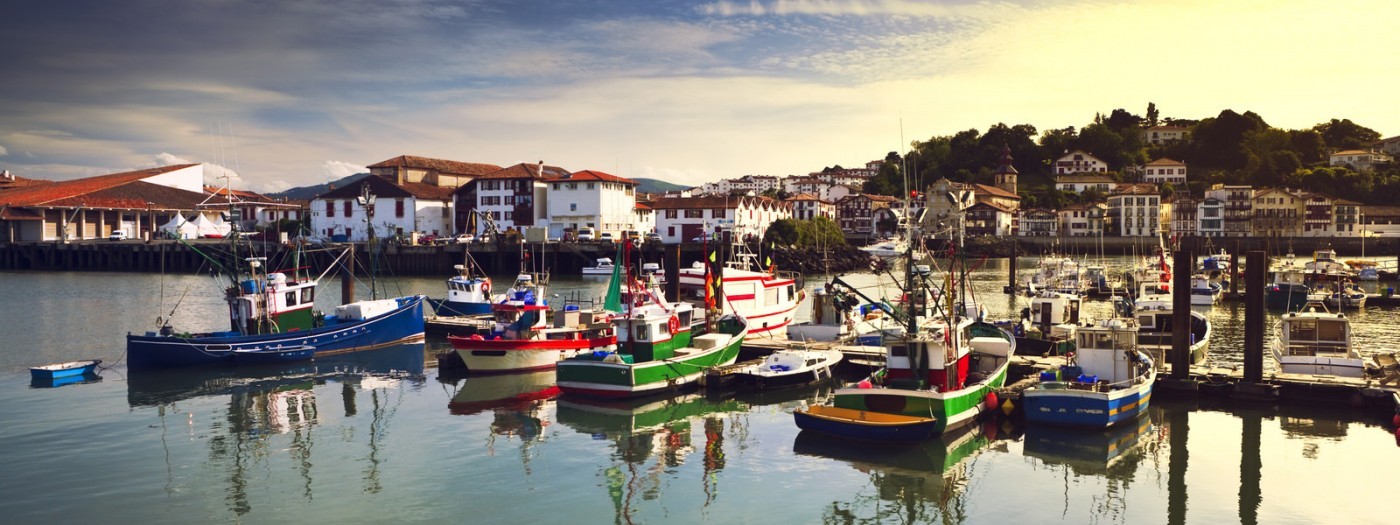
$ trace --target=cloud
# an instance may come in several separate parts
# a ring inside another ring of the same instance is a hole
[[[366,166],[348,162],[335,160],[327,160],[322,165],[322,172],[326,181],[335,181],[348,176],[356,174],[370,172]]]
[[[783,0],[738,2],[725,0],[697,6],[698,13],[715,16],[778,16],[801,15],[850,16],[895,16],[949,18],[985,18],[995,16],[995,11],[1009,7],[1006,3],[982,2],[962,4],[908,0]]]
[[[9,154],[6,148],[2,145],[0,145],[0,156],[4,156]]]

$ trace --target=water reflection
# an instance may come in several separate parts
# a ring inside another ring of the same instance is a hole
[[[972,425],[953,433],[915,445],[897,446],[865,444],[836,439],[804,431],[798,433],[792,449],[797,455],[813,456],[840,461],[869,476],[869,487],[873,492],[862,489],[849,501],[834,501],[822,514],[823,523],[896,522],[909,523],[963,523],[967,521],[967,495],[974,457],[987,449],[999,447],[1005,451],[1006,440],[997,441],[1000,430],[995,420],[979,425]]]
[[[1025,431],[1024,455],[1040,460],[1046,466],[1063,468],[1064,489],[1067,494],[1074,483],[1071,477],[1096,477],[1104,480],[1105,492],[1093,498],[1093,514],[1106,518],[1115,523],[1125,523],[1127,516],[1127,498],[1141,462],[1160,451],[1160,425],[1153,422],[1162,418],[1162,411],[1154,405],[1135,421],[1127,422],[1106,430],[1091,430],[1031,424]],[[1070,498],[1065,497],[1061,517],[1070,516]]]
[[[659,500],[667,472],[680,467],[697,449],[694,433],[694,420],[699,419],[703,443],[698,449],[701,453],[703,506],[708,508],[717,493],[718,474],[725,466],[724,443],[727,423],[732,433],[744,436],[744,419],[728,416],[749,410],[750,406],[736,399],[707,399],[702,393],[689,393],[666,399],[647,399],[631,401],[608,401],[564,398],[558,401],[557,414],[560,423],[608,444],[612,450],[609,463],[600,474],[614,507],[614,523],[632,523],[638,501]]]
[[[316,388],[340,382],[340,400],[345,419],[357,416],[362,395],[368,395],[370,418],[363,459],[362,491],[369,495],[384,489],[380,477],[384,442],[390,423],[402,400],[405,382],[423,383],[424,345],[412,344],[322,358],[312,363],[269,367],[221,367],[132,372],[128,379],[128,403],[133,407],[155,406],[160,419],[161,439],[167,466],[166,492],[172,495],[183,490],[177,480],[170,442],[177,427],[184,426],[185,438],[194,442],[207,432],[208,451],[205,465],[226,473],[225,501],[228,509],[241,516],[251,512],[250,490],[274,470],[282,468],[280,452],[286,451],[286,463],[299,474],[301,498],[313,500],[313,452],[317,427],[330,418],[319,401]],[[180,404],[218,396],[229,397],[221,416],[203,429],[194,412],[183,410]]]
[[[492,415],[486,446],[487,455],[496,455],[497,438],[502,437],[508,440],[517,438],[521,440],[520,457],[526,476],[532,473],[531,462],[535,446],[543,441],[546,435],[544,431],[549,424],[548,415],[554,399],[560,394],[555,383],[555,370],[496,375],[474,375],[465,377],[439,376],[439,380],[456,388],[448,405],[450,414],[468,416],[490,411]]]

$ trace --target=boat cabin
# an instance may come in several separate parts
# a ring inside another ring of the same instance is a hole
[[[1295,312],[1284,315],[1280,322],[1279,337],[1283,355],[1292,356],[1331,357],[1347,357],[1351,346],[1349,321],[1344,314],[1330,314],[1325,307],[1310,302],[1301,312]]]
[[[1146,361],[1137,351],[1139,326],[1133,318],[1111,318],[1093,324],[1081,327],[1076,336],[1076,350],[1073,364],[1081,371],[1088,371],[1091,380],[1082,382],[1090,384],[1102,382],[1112,385],[1130,381],[1139,376]],[[1078,381],[1078,377],[1061,377],[1063,381]]]
[[[464,265],[454,265],[454,269],[458,270],[459,274],[447,280],[448,297],[447,302],[489,302],[491,298],[491,281],[489,277],[473,277]]]
[[[231,329],[245,335],[287,332],[314,328],[318,321],[314,306],[316,280],[298,281],[288,279],[287,275],[279,272],[270,274],[263,278],[251,278],[240,281],[238,285],[227,290],[226,297],[230,311]],[[257,269],[261,261],[251,261]]]
[[[955,390],[966,384],[970,360],[970,349],[964,342],[967,335],[955,328],[948,334],[949,326],[940,326],[930,334],[926,333],[918,337],[901,339],[887,338],[886,368],[890,385],[895,387],[918,388],[933,388],[939,391]]]
[[[641,363],[674,357],[692,344],[692,326],[695,321],[696,312],[691,305],[684,303],[676,303],[671,311],[656,304],[636,309],[629,314],[613,317],[617,335],[617,354],[631,356],[626,362]]]
[[[1031,299],[1031,303],[1026,315],[1031,324],[1039,328],[1045,333],[1049,333],[1054,326],[1065,324],[1075,324],[1079,323],[1081,300],[1077,295],[1046,290]]]

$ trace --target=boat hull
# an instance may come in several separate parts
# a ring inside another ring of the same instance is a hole
[[[147,369],[232,363],[236,350],[251,350],[269,347],[309,345],[315,347],[315,356],[339,354],[422,340],[424,335],[424,296],[419,295],[398,298],[399,308],[367,320],[336,322],[315,329],[271,334],[240,335],[227,333],[188,336],[147,334],[143,335],[127,334],[127,358],[130,369]]]
[[[247,364],[251,365],[288,363],[311,360],[314,356],[316,349],[310,346],[277,348],[237,351],[233,352],[235,361],[239,364]]]
[[[487,302],[471,302],[440,300],[430,300],[437,316],[449,317],[472,316],[487,314],[491,314],[491,303]]]
[[[1147,410],[1151,395],[1153,381],[1147,380],[1133,387],[1105,392],[1071,388],[1067,382],[1044,383],[1023,392],[1026,418],[1029,422],[1089,428],[1105,428],[1135,419]]]
[[[53,365],[46,367],[31,367],[31,379],[39,381],[78,377],[93,374],[96,368],[103,360],[97,359],[96,360],[78,361]]]
[[[494,340],[448,337],[468,370],[474,373],[507,373],[549,369],[554,368],[558,361],[584,353],[616,349],[616,335],[602,338],[528,341],[499,339]]]
[[[621,398],[638,397],[676,389],[700,380],[708,368],[733,364],[736,360],[745,335],[741,333],[724,346],[706,351],[697,351],[688,355],[641,363],[610,362],[578,358],[561,361],[556,364],[558,385],[564,394],[606,398]]]
[[[798,409],[793,412],[795,422],[799,429],[837,438],[864,441],[889,442],[918,442],[928,440],[939,433],[941,426],[938,420],[931,418],[882,413],[825,406],[812,406],[805,409]]]
[[[1306,287],[1301,285],[1291,286],[1270,285],[1266,290],[1266,304],[1269,309],[1290,311],[1306,303],[1308,300],[1309,291]]]
[[[890,387],[864,388],[846,388],[837,390],[834,395],[834,403],[836,407],[931,418],[936,420],[936,432],[943,433],[973,423],[986,409],[985,404],[988,394],[1005,385],[1010,360],[1005,360],[983,381],[969,384],[961,389],[944,392],[936,392],[928,390],[908,390]]]

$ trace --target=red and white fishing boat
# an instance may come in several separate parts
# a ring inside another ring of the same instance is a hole
[[[784,333],[795,317],[798,306],[806,295],[795,272],[776,271],[770,263],[768,270],[761,269],[756,263],[756,256],[747,250],[742,243],[737,243],[719,277],[723,292],[720,307],[724,314],[736,314],[748,322],[748,334]],[[697,262],[690,268],[679,269],[679,285],[683,299],[698,306],[705,305],[707,284],[707,275],[704,262]]]
[[[563,309],[553,310],[547,305],[544,293],[545,284],[533,274],[521,273],[514,286],[492,305],[493,325],[490,332],[468,336],[449,335],[448,339],[469,370],[474,373],[502,373],[552,369],[559,360],[583,353],[615,351],[617,339],[609,314],[596,311],[582,311],[575,305],[564,305]]]

